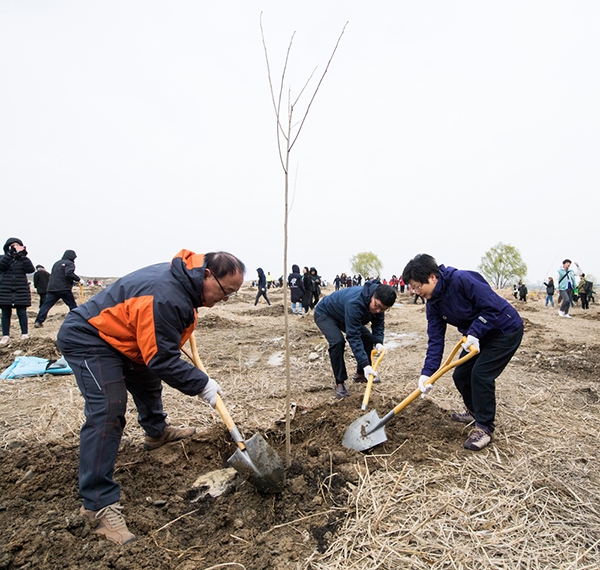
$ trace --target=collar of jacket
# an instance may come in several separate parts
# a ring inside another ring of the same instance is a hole
[[[457,269],[453,267],[447,267],[441,264],[439,267],[440,275],[439,273],[438,281],[435,287],[430,300],[433,301],[441,297],[445,290],[448,288],[452,275]]]
[[[205,267],[204,258],[204,254],[198,254],[184,249],[175,255],[171,262],[171,271],[176,278],[181,284],[192,300],[194,307],[199,307],[203,305],[202,294]]]

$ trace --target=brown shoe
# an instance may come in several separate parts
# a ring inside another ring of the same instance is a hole
[[[136,540],[136,536],[128,530],[125,520],[121,512],[123,508],[119,503],[114,503],[96,511],[87,510],[82,506],[80,510],[80,515],[84,516],[91,520],[98,520],[99,526],[93,532],[104,536],[115,543],[123,545]]]
[[[176,428],[172,426],[167,426],[161,437],[157,438],[153,438],[147,435],[145,436],[143,448],[148,451],[156,449],[167,443],[178,441],[192,436],[196,432],[196,428],[191,427],[185,428]]]
[[[488,445],[492,440],[492,436],[489,430],[485,428],[477,426],[473,429],[468,438],[463,445],[464,448],[475,451],[479,451]]]

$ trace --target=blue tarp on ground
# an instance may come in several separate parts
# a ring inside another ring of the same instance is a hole
[[[35,376],[40,376],[46,374],[52,374],[56,375],[63,374],[72,374],[72,370],[69,366],[64,357],[50,364],[51,360],[35,357],[22,356],[16,358],[14,362],[5,370],[0,375],[0,379],[12,379]]]

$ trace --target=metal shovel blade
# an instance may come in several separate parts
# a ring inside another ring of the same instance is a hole
[[[284,467],[279,457],[276,453],[267,443],[261,435],[257,433],[244,442],[245,450],[237,449],[233,455],[228,459],[228,464],[234,468],[260,491],[264,493],[277,493],[283,490],[285,480]]]
[[[376,426],[381,422],[376,410],[371,410],[369,413],[359,418],[352,423],[344,434],[343,445],[347,448],[359,451],[364,451],[376,446],[387,441],[387,437],[385,431],[385,423],[379,427]]]

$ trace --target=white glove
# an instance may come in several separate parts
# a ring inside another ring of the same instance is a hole
[[[462,349],[470,353],[469,348],[470,346],[474,346],[478,353],[480,350],[479,339],[471,335],[467,335],[467,341],[462,343]]]
[[[368,380],[370,375],[373,375],[375,379],[376,378],[378,377],[378,373],[369,365],[364,368],[364,375],[367,380]]]
[[[424,398],[429,392],[433,390],[434,386],[433,384],[425,384],[430,378],[430,376],[422,375],[421,375],[418,382],[418,387],[422,393],[420,398]]]
[[[199,396],[208,403],[214,408],[216,404],[216,398],[217,394],[222,394],[222,390],[219,384],[213,379],[209,377],[208,381]]]
[[[385,348],[384,344],[378,343],[375,345],[375,348],[377,352],[376,354],[379,355]]]

